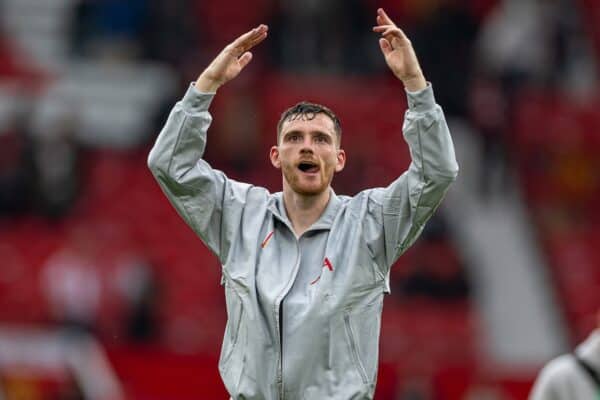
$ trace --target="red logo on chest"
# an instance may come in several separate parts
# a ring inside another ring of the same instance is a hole
[[[333,271],[333,266],[330,261],[327,257],[325,257],[323,265],[323,267],[327,267],[330,271]]]

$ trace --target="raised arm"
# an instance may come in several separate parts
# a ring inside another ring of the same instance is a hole
[[[237,76],[251,61],[253,55],[248,51],[267,37],[267,26],[261,25],[238,38],[226,47],[221,52],[202,73],[194,85],[190,86],[183,99],[174,106],[148,157],[148,165],[166,195],[182,217],[214,253],[222,260],[227,254],[230,242],[227,236],[221,233],[228,226],[236,226],[244,205],[250,186],[230,180],[221,172],[213,169],[202,159],[207,139],[207,131],[212,119],[208,109],[216,91],[220,86]]]
[[[367,240],[374,249],[373,254],[378,255],[377,264],[387,270],[406,249],[417,239],[424,226],[441,202],[449,186],[457,176],[458,170],[452,141],[441,107],[435,103],[432,89],[425,79],[411,43],[402,30],[395,25],[383,10],[379,9],[377,13],[377,25],[372,29],[382,35],[379,41],[381,50],[389,67],[396,77],[403,82],[408,99],[408,109],[405,115],[403,127],[404,137],[409,146],[412,161],[408,170],[386,188],[375,189],[368,192],[369,205],[368,210],[372,229],[367,230]]]

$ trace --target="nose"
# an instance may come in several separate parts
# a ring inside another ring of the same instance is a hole
[[[306,137],[308,138],[305,138],[302,144],[302,148],[300,150],[301,153],[307,153],[305,152],[313,153],[313,143],[310,137]]]

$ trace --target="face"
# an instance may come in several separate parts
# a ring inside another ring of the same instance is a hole
[[[345,163],[345,154],[343,150],[339,149],[333,121],[325,114],[318,114],[311,120],[301,117],[291,121],[285,121],[282,126],[279,145],[271,148],[270,156],[272,164],[277,168],[282,170],[284,189],[290,189],[299,194],[309,196],[321,194],[328,189],[333,178],[334,173],[342,170]]]

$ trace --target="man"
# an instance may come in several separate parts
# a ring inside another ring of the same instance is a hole
[[[404,250],[414,242],[457,174],[453,145],[440,107],[435,104],[432,89],[426,82],[410,42],[381,8],[373,31],[381,33],[380,48],[390,69],[404,83],[410,108],[405,117],[404,134],[409,144],[413,160],[408,171],[387,187],[363,191],[354,197],[337,196],[330,187],[334,173],[343,169],[347,157],[340,147],[341,129],[336,115],[325,107],[301,102],[284,113],[278,125],[277,145],[270,149],[270,160],[274,167],[282,170],[283,192],[272,194],[262,188],[229,180],[222,172],[212,169],[202,158],[211,117],[207,111],[214,94],[220,86],[237,76],[252,58],[251,48],[266,39],[268,28],[262,25],[241,36],[225,48],[206,69],[174,109],[149,156],[149,165],[164,191],[180,214],[221,261],[228,316],[219,366],[221,377],[233,399],[369,399],[373,397],[378,361],[378,343],[383,294],[389,291],[389,268]]]
[[[584,342],[579,345],[573,354],[563,355],[549,362],[541,371],[530,394],[530,400],[600,400],[600,309],[597,314],[597,327]]]

